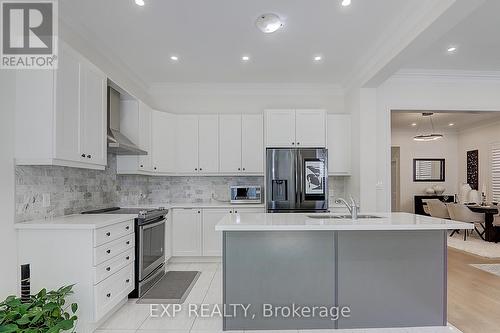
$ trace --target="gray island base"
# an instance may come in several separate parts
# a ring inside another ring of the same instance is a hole
[[[374,328],[441,326],[447,326],[446,292],[447,278],[447,228],[414,228],[410,230],[326,230],[298,230],[296,223],[290,231],[280,225],[274,230],[267,224],[260,230],[255,226],[245,225],[243,213],[238,222],[241,230],[229,220],[223,221],[216,227],[223,232],[223,303],[228,307],[237,304],[250,305],[248,313],[238,312],[236,316],[223,318],[223,330],[275,330],[298,329]],[[311,315],[311,309],[327,308],[331,310],[329,316]],[[307,316],[301,316],[303,307]],[[343,315],[339,312],[348,309]]]

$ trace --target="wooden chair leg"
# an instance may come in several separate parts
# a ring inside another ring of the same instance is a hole
[[[464,230],[464,241],[468,240],[467,239],[467,230]]]

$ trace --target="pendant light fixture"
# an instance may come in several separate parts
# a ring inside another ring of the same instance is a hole
[[[435,132],[434,126],[432,118],[433,114],[432,112],[425,112],[423,113],[422,114],[422,124],[423,124],[422,128],[423,128],[422,132],[419,132],[420,126],[417,129],[417,133],[421,133],[412,138],[416,141],[434,141],[440,139],[444,137],[443,135]],[[425,132],[425,126],[426,118],[428,118],[429,119],[430,127],[428,132]]]

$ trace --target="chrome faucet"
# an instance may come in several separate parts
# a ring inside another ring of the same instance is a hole
[[[351,217],[353,220],[357,220],[360,207],[356,202],[352,196],[350,196],[350,203],[348,203],[345,199],[341,198],[336,199],[335,202],[337,204],[344,204],[348,209],[351,215]]]

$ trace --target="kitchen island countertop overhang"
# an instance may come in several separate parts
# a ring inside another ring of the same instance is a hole
[[[382,230],[454,230],[473,229],[473,224],[454,221],[407,213],[381,213],[365,214],[376,217],[353,220],[349,218],[338,218],[342,216],[341,214],[307,213],[243,213],[241,214],[228,214],[214,227],[219,231],[259,231],[286,230],[290,231],[337,230]]]

